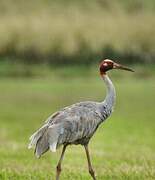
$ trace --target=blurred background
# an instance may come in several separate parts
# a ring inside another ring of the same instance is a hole
[[[151,0],[115,0],[111,1],[107,0],[70,0],[66,1],[62,0],[53,1],[47,0],[35,0],[31,1],[17,0],[0,0],[0,144],[0,179],[49,179],[54,178],[55,168],[60,152],[54,154],[48,153],[38,160],[33,156],[33,152],[27,150],[28,138],[36,129],[40,127],[46,118],[51,114],[61,108],[77,102],[88,100],[95,101],[102,101],[106,93],[104,84],[99,76],[98,65],[101,60],[107,58],[112,59],[119,63],[127,65],[135,70],[135,73],[114,71],[109,73],[109,75],[115,84],[117,92],[117,102],[115,110],[111,118],[99,128],[90,145],[93,162],[95,168],[97,172],[98,179],[155,179],[155,156],[154,152],[155,148],[155,113],[154,109],[155,105],[155,1]],[[73,146],[69,148],[64,161],[64,171],[62,175],[62,179],[70,180],[77,179],[90,179],[87,169],[86,159],[83,149],[79,146]]]

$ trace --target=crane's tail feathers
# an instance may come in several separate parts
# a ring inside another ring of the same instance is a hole
[[[55,124],[50,126],[46,124],[30,137],[31,142],[30,143],[28,147],[28,148],[32,148],[30,147],[35,146],[35,152],[34,152],[37,158],[38,158],[49,149],[53,152],[55,152],[57,148],[58,139],[60,134],[60,125]]]
[[[47,131],[45,131],[43,135],[38,139],[35,149],[34,153],[38,159],[39,158],[40,158],[41,155],[46,152],[49,148],[48,140]]]
[[[49,147],[52,152],[56,152],[57,147],[58,139],[60,135],[60,125],[53,125],[48,128],[48,133],[49,137],[48,135],[49,138],[48,139]]]
[[[56,152],[57,142],[54,142],[54,143],[50,145],[50,149],[52,152]]]
[[[35,147],[37,142],[44,133],[48,127],[48,125],[46,124],[37,131],[29,138],[30,142],[28,146],[28,149],[32,148],[34,146]]]

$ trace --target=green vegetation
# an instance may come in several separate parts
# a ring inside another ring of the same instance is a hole
[[[48,0],[44,1],[24,1],[18,0],[14,1],[8,0],[1,0],[0,23],[0,60],[3,60],[7,57],[11,61],[22,61],[27,63],[31,63],[62,64],[90,64],[97,61],[100,58],[106,57],[115,58],[125,61],[137,63],[148,62],[154,62],[155,54],[154,50],[155,38],[155,1],[151,0],[120,1],[116,0],[112,1],[105,0],[87,1],[89,0],[79,1],[67,1],[61,0],[54,2]]]
[[[98,75],[97,68],[99,59],[108,58],[116,60],[125,64],[131,64],[136,71],[135,73],[112,72],[110,74],[116,86],[117,92],[117,102],[115,110],[111,118],[98,129],[90,144],[90,148],[94,167],[97,173],[98,179],[115,180],[151,180],[155,179],[155,156],[154,152],[155,146],[155,123],[154,121],[155,113],[154,109],[155,105],[155,70],[155,52],[154,48],[155,40],[155,1],[151,0],[115,0],[111,1],[107,0],[88,0],[70,1],[59,0],[55,1],[47,0],[35,0],[31,1],[17,0],[1,0],[0,11],[0,128],[0,180],[35,180],[54,179],[55,173],[55,169],[60,153],[60,149],[55,153],[48,152],[39,160],[34,157],[33,152],[27,149],[28,141],[29,136],[38,128],[39,128],[47,117],[52,113],[63,107],[79,101],[89,100],[100,101],[104,98],[105,92],[104,86]],[[63,171],[61,177],[64,180],[86,180],[91,179],[87,170],[87,164],[84,150],[79,146],[71,146],[67,150],[63,165]],[[138,64],[146,64],[141,66]]]
[[[31,134],[38,128],[51,113],[63,107],[79,101],[89,100],[100,101],[104,98],[105,92],[105,87],[98,75],[95,68],[87,72],[86,67],[81,70],[77,67],[66,69],[56,69],[47,76],[31,78],[0,78],[0,140],[1,144],[0,149],[0,179],[5,180],[40,180],[54,178],[56,164],[60,155],[60,149],[55,153],[48,152],[39,160],[34,157],[33,152],[27,149],[28,139]],[[91,141],[90,146],[91,154],[98,179],[104,179],[111,180],[115,179],[122,180],[130,179],[139,180],[147,180],[155,179],[155,156],[154,152],[155,146],[155,123],[154,121],[155,113],[154,109],[155,105],[154,97],[155,97],[154,71],[152,66],[152,70],[149,75],[147,68],[144,75],[144,69],[136,67],[137,73],[110,72],[110,75],[113,80],[117,90],[117,102],[115,110],[112,116],[106,123],[102,124]],[[61,179],[66,180],[75,180],[90,179],[87,169],[87,165],[84,151],[81,146],[70,146],[67,150],[63,165],[63,170]]]

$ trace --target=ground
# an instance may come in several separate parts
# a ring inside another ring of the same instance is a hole
[[[55,173],[55,168],[60,155],[61,149],[54,153],[49,152],[43,155],[41,159],[36,159],[32,150],[27,149],[29,136],[38,128],[42,125],[44,121],[50,114],[63,107],[81,101],[88,100],[101,101],[105,95],[105,87],[101,79],[97,76],[89,78],[75,77],[69,79],[64,77],[54,78],[0,78],[0,140],[1,144],[0,149],[0,179],[9,180],[33,180],[54,179]],[[121,77],[115,78],[115,71],[110,75],[116,87],[117,93],[117,101],[115,109],[112,115],[105,123],[100,126],[95,135],[91,140],[90,145],[90,152],[93,165],[97,175],[97,180],[105,179],[109,180],[118,179],[133,179],[138,180],[155,179],[155,155],[154,151],[155,147],[155,119],[154,121],[155,113],[154,109],[155,105],[155,80],[153,77],[145,78],[135,77],[132,73],[127,75],[127,78]],[[63,163],[63,170],[61,175],[61,179],[65,180],[87,180],[91,179],[87,169],[87,163],[83,146],[70,146],[67,149]],[[125,73],[121,72],[122,77]]]

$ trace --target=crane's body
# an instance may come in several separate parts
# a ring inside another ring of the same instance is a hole
[[[48,118],[42,128],[41,128],[35,133],[31,136],[31,142],[29,146],[29,147],[33,146],[37,146],[36,147],[35,153],[37,157],[39,157],[45,152],[49,149],[53,151],[57,151],[56,150],[60,145],[65,144],[79,144],[83,145],[88,144],[89,140],[92,136],[100,124],[111,114],[115,100],[115,90],[114,86],[109,86],[113,84],[112,83],[108,77],[109,76],[105,76],[104,79],[106,83],[108,88],[107,95],[104,101],[100,103],[99,102],[95,102],[89,101],[77,103],[67,107],[55,113]]]
[[[72,144],[82,144],[85,148],[88,161],[89,172],[94,180],[96,179],[90,160],[88,148],[88,144],[90,139],[98,128],[98,126],[108,118],[112,112],[115,103],[116,95],[114,86],[108,76],[105,72],[111,68],[111,63],[114,61],[108,60],[104,60],[105,67],[100,66],[100,73],[106,85],[107,89],[107,94],[105,100],[102,102],[97,102],[89,101],[77,103],[67,107],[57,112],[52,115],[46,120],[44,125],[30,137],[31,143],[30,141],[29,148],[35,145],[35,153],[38,158],[49,149],[54,152],[59,146],[64,145],[61,157],[58,164],[57,169],[57,173],[56,180],[58,180],[60,175],[61,167],[61,162],[67,145]],[[122,67],[122,69],[129,70],[128,68]],[[109,63],[109,67],[107,68],[108,63]]]

